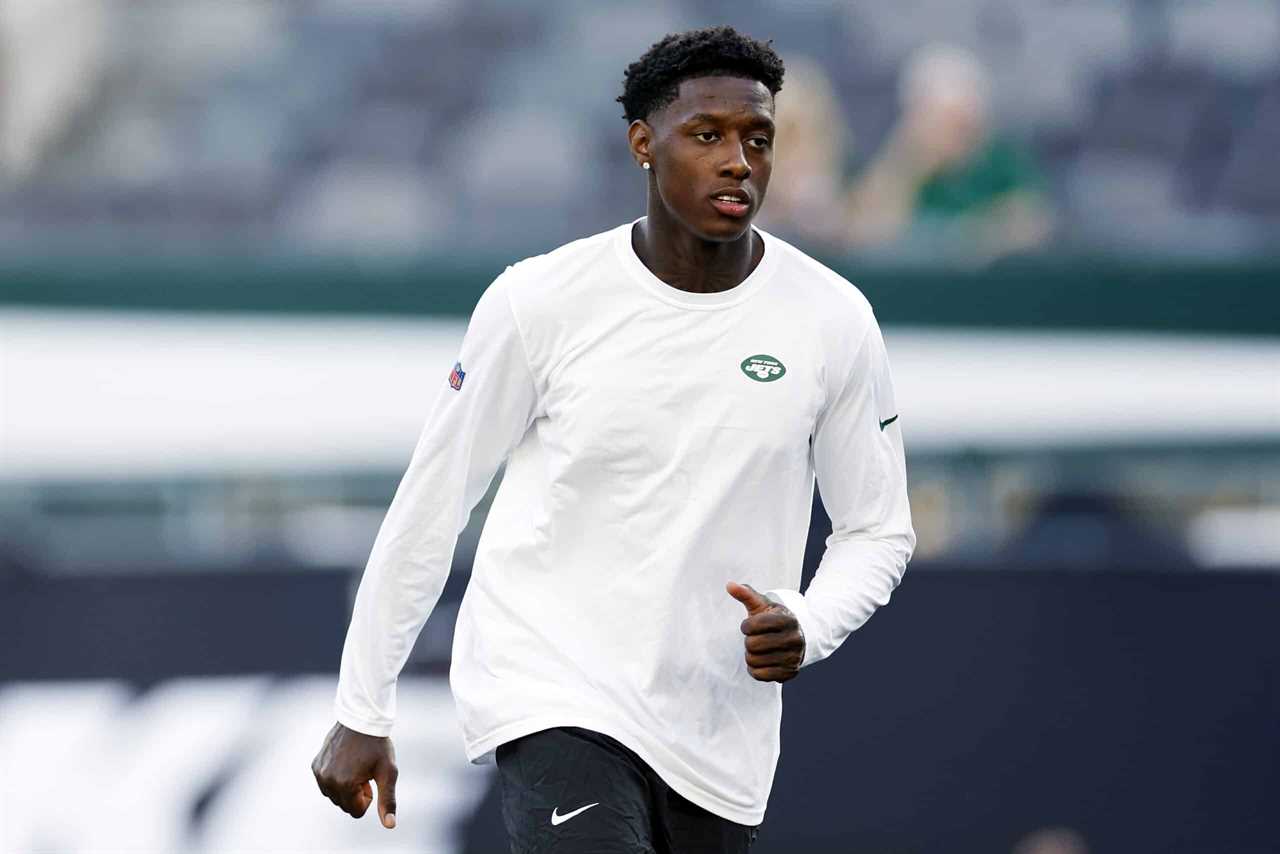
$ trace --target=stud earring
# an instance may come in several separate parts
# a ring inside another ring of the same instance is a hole
[[[651,167],[649,162],[645,161],[647,162],[642,163],[642,168],[645,170],[650,170]]]

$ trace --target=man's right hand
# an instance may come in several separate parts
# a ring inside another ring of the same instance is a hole
[[[395,786],[398,775],[391,738],[365,735],[335,723],[311,766],[320,790],[335,804],[354,818],[363,817],[373,799],[371,780],[377,785],[379,815],[384,828],[395,828]]]

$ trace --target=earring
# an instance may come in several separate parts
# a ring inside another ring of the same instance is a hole
[[[649,162],[645,161],[647,162],[642,163],[642,168],[645,170],[650,170],[651,167]]]

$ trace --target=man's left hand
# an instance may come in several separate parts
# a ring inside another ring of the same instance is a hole
[[[746,665],[752,677],[760,681],[786,682],[796,676],[804,659],[805,640],[796,617],[785,605],[768,598],[748,585],[728,581],[726,591],[746,607],[748,615],[740,625],[744,636]]]

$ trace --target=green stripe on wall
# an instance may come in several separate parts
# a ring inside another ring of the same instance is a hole
[[[1114,329],[1280,335],[1280,263],[1195,265],[1024,261],[978,272],[860,268],[856,263],[837,262],[832,265],[861,288],[871,300],[883,324],[1050,329]],[[282,259],[192,260],[133,259],[93,262],[86,260],[0,261],[0,306],[28,306],[193,311],[468,316],[483,288],[503,269],[507,260],[447,257],[398,262],[368,262]]]

